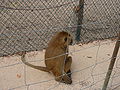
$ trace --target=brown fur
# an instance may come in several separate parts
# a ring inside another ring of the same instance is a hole
[[[55,77],[55,80],[61,82],[63,82],[67,84],[71,84],[72,83],[71,76],[64,73],[72,72],[70,71],[72,60],[73,59],[69,56],[67,55],[69,54],[64,54],[68,52],[68,44],[69,46],[72,42],[72,36],[68,33],[63,31],[58,33],[54,36],[53,37],[48,44],[48,47],[46,48],[45,57],[45,61],[46,67],[38,66],[33,65],[27,62],[25,62],[25,54],[23,54],[21,58],[24,64],[25,63],[27,65],[36,69],[48,72],[52,72]]]

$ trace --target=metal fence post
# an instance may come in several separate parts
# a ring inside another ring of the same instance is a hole
[[[116,57],[120,46],[120,33],[119,31],[118,38],[118,39],[115,46],[111,60],[108,70],[106,76],[103,86],[102,90],[106,90],[108,85],[109,80],[113,69],[115,61],[116,61]]]
[[[78,23],[77,21],[78,24],[77,25],[76,38],[77,41],[80,41],[80,37],[82,25],[81,27],[82,24],[83,16],[84,3],[84,0],[80,0],[79,3],[79,8],[77,18],[78,16]]]

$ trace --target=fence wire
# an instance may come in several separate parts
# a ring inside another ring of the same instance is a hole
[[[30,51],[41,50],[46,47],[48,42],[51,38],[55,32],[62,31],[67,31],[73,34],[74,38],[75,37],[77,28],[78,27],[77,23],[79,22],[78,19],[78,15],[77,8],[75,8],[79,6],[79,0],[31,0],[33,1],[27,0],[0,0],[0,56],[11,55],[18,52],[25,51]],[[80,41],[81,43],[85,43],[96,40],[114,37],[116,36],[118,31],[119,31],[120,26],[120,12],[119,14],[120,8],[120,1],[118,0],[94,0],[88,1],[90,0],[85,0],[84,3],[83,19],[82,23],[82,27],[80,35]]]

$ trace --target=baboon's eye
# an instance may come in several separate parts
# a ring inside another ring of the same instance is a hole
[[[64,39],[66,43],[67,40],[67,37]]]

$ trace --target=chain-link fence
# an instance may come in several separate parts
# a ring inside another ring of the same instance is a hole
[[[120,28],[120,6],[120,1],[118,0],[85,0],[84,3],[84,7],[79,6],[81,5],[79,0],[0,0],[0,56],[9,55],[19,52],[24,51],[40,50],[46,47],[47,43],[54,33],[60,31],[64,30],[70,32],[76,37],[76,33],[78,29],[79,25],[81,28],[79,31],[80,37],[76,38],[80,38],[80,42],[84,42],[82,43],[93,41],[99,39],[103,39],[113,37],[115,37]],[[81,22],[79,18],[79,14],[81,14],[82,25],[78,23]],[[82,8],[83,9],[83,13],[79,13],[79,12]]]

